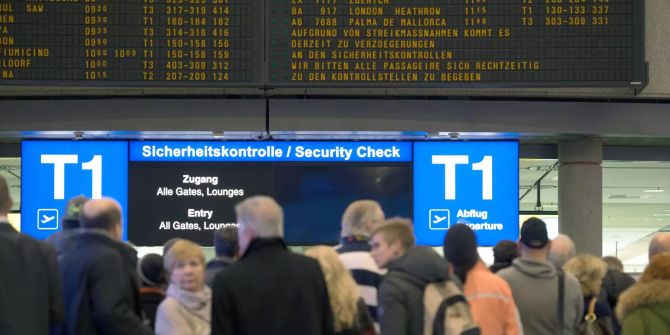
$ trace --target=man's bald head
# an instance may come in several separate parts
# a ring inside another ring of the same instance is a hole
[[[648,255],[650,260],[656,255],[665,252],[670,252],[670,232],[660,232],[655,234],[650,243],[649,248]]]
[[[565,263],[572,258],[575,257],[576,251],[575,244],[569,236],[563,234],[559,234],[552,242],[549,257],[550,261],[558,268],[562,268]]]
[[[10,196],[9,191],[8,185],[4,177],[0,176],[0,215],[7,216],[11,209],[13,202]]]
[[[84,206],[80,215],[80,225],[82,228],[93,229],[101,229],[109,232],[113,232],[121,227],[122,219],[121,205],[118,202],[110,198],[89,200]]]

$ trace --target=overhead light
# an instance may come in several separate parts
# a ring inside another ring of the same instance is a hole
[[[649,193],[661,193],[665,191],[659,187],[655,189],[646,189],[642,192]]]
[[[666,216],[670,216],[670,213],[655,213],[653,214],[652,215],[652,216],[657,217]]]

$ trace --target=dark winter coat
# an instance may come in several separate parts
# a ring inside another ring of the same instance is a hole
[[[4,221],[0,225],[0,335],[46,335],[51,327],[63,318],[63,308],[60,287],[60,281],[55,252],[51,247],[28,236],[17,232],[13,227]]]
[[[220,256],[213,259],[207,263],[205,273],[205,284],[211,288],[213,286],[215,278],[220,272],[229,267],[235,262],[231,257]]]
[[[449,279],[449,269],[447,261],[442,258],[433,250],[427,247],[416,247],[409,250],[402,256],[388,265],[388,272],[382,281],[378,293],[379,306],[378,311],[378,318],[380,325],[380,332],[384,335],[419,335],[423,334],[424,309],[423,304],[423,294],[425,286],[429,283],[443,281]]]
[[[334,334],[332,313],[324,277],[317,260],[289,252],[281,239],[257,239],[251,242],[242,258],[216,277],[213,287],[212,316],[212,335],[280,335],[293,334],[330,335]]]
[[[602,286],[606,290],[607,296],[607,300],[611,308],[614,309],[617,304],[619,295],[627,289],[636,283],[635,279],[629,275],[615,269],[611,269],[607,271],[606,277],[604,277]]]
[[[138,278],[135,271],[137,259],[133,249],[111,238],[101,231],[82,231],[72,249],[62,257],[60,264],[66,313],[66,321],[61,331],[61,335],[146,335],[153,334],[149,327],[145,326],[141,319]]]

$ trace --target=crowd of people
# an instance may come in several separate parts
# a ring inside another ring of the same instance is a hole
[[[86,335],[105,334],[212,335],[290,334],[327,335],[512,334],[670,334],[670,233],[658,233],[649,244],[649,264],[638,281],[624,273],[619,259],[577,253],[573,241],[563,234],[551,241],[544,221],[532,217],[522,224],[519,241],[501,241],[494,249],[494,263],[489,269],[478,254],[476,234],[466,225],[453,224],[445,234],[442,257],[434,249],[416,245],[412,221],[401,218],[386,218],[381,206],[374,200],[356,200],[343,211],[340,245],[310,247],[302,254],[292,252],[284,242],[283,209],[274,199],[266,196],[251,196],[235,206],[238,228],[225,228],[214,233],[215,258],[207,262],[201,246],[189,240],[178,238],[165,242],[163,255],[149,254],[138,259],[135,249],[122,241],[122,209],[114,199],[73,198],[68,202],[62,222],[63,229],[42,242],[17,232],[6,220],[12,205],[5,180],[0,177],[0,335]]]

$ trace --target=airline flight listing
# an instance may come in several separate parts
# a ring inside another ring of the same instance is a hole
[[[377,87],[570,86],[643,86],[646,81],[644,49],[644,0],[231,0],[44,0],[34,1],[0,0],[0,84],[19,85],[90,85],[268,87],[372,86]]]

